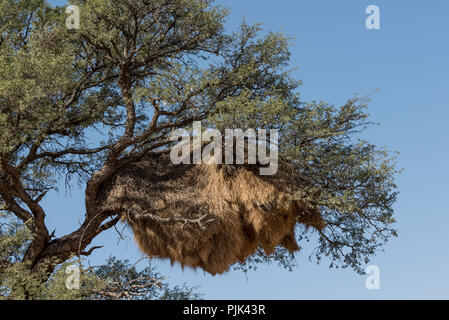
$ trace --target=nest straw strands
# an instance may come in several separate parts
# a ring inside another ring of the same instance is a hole
[[[102,209],[118,212],[123,220],[132,228],[138,246],[148,257],[167,258],[173,263],[178,262],[182,267],[187,266],[201,269],[212,274],[219,274],[227,271],[232,264],[243,261],[261,247],[267,255],[272,254],[277,246],[282,246],[293,253],[299,249],[295,236],[295,225],[298,223],[321,230],[324,226],[324,221],[316,208],[308,207],[304,201],[290,199],[297,190],[298,178],[290,165],[279,163],[279,168],[276,174],[271,176],[260,176],[258,165],[172,164],[168,154],[147,155],[138,162],[121,169],[118,174],[105,183],[99,197]]]

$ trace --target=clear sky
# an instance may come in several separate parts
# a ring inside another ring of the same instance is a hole
[[[393,239],[384,247],[385,251],[372,258],[371,263],[380,267],[380,290],[365,289],[365,278],[348,269],[340,270],[329,269],[325,259],[320,266],[307,260],[314,244],[300,244],[305,248],[295,256],[298,266],[292,273],[277,266],[260,266],[258,270],[247,274],[232,271],[224,275],[212,277],[200,271],[185,270],[161,261],[153,261],[159,272],[167,276],[170,283],[198,286],[206,299],[449,299],[449,211],[448,194],[449,172],[448,167],[449,67],[449,0],[418,1],[354,0],[341,1],[329,0],[228,0],[219,2],[232,10],[227,25],[234,29],[244,16],[248,23],[261,22],[266,30],[283,31],[293,39],[291,66],[299,69],[293,74],[304,82],[301,91],[303,100],[324,100],[339,105],[356,93],[366,94],[377,88],[369,107],[372,120],[382,124],[369,130],[365,135],[370,141],[399,152],[398,165],[405,170],[398,178],[400,194],[395,208],[399,237]],[[59,194],[53,193],[45,201],[50,229],[55,229],[58,236],[72,231],[81,222],[84,212],[82,191],[75,186],[68,194],[62,188]],[[133,261],[141,256],[128,231],[128,239],[117,242],[117,233],[111,230],[96,239],[92,245],[105,245],[90,257],[92,264],[102,263],[110,254]],[[381,30],[368,30],[365,26],[365,7],[376,4],[380,9]],[[66,3],[61,1],[49,1],[54,4]]]

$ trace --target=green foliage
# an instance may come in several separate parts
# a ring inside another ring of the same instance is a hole
[[[137,270],[136,265],[132,265],[128,260],[119,260],[115,257],[110,257],[104,265],[94,269],[93,273],[99,278],[106,282],[106,284],[99,294],[108,298],[117,298],[116,293],[123,295],[119,299],[128,299],[127,295],[122,293],[132,294],[134,299],[139,300],[147,300],[151,299],[166,300],[195,300],[200,298],[201,294],[197,293],[195,287],[188,287],[187,285],[170,287],[165,281],[164,277],[155,271],[154,267],[150,265],[141,270]],[[108,296],[108,293],[114,293]]]
[[[395,167],[395,157],[384,148],[380,148],[360,138],[364,130],[373,123],[369,122],[367,110],[368,97],[356,97],[348,100],[343,106],[337,107],[326,102],[305,102],[301,100],[297,90],[301,83],[290,78],[289,70],[285,70],[289,59],[288,42],[284,36],[272,33],[265,38],[257,38],[258,27],[241,26],[245,36],[235,38],[234,46],[241,49],[241,60],[250,61],[250,67],[241,71],[253,79],[263,79],[263,90],[260,94],[244,87],[240,88],[235,94],[220,102],[218,111],[209,116],[209,125],[219,128],[252,128],[279,129],[279,153],[280,157],[291,162],[304,177],[295,198],[305,200],[319,208],[327,224],[326,228],[318,234],[319,244],[314,251],[313,255],[319,263],[323,256],[328,256],[331,261],[330,267],[350,267],[363,274],[363,264],[368,263],[370,257],[374,255],[390,237],[397,236],[397,231],[392,227],[395,222],[393,207],[398,194],[394,177],[399,173]],[[289,270],[294,262],[293,257],[286,253],[270,257],[259,255],[248,260],[248,268],[254,268],[254,264],[276,260]],[[300,230],[300,240],[307,239],[311,230]],[[264,58],[254,64],[257,54]],[[267,68],[271,68],[269,72],[263,73]]]
[[[145,299],[176,300],[198,299],[202,296],[193,288],[185,285],[171,287],[160,274],[156,272],[151,265],[139,270],[127,260],[123,261],[113,257],[109,258],[104,265],[96,267],[86,267],[82,260],[75,257],[62,263],[49,261],[36,269],[30,268],[29,263],[21,261],[27,244],[31,240],[32,235],[26,226],[6,218],[5,214],[1,212],[0,219],[1,223],[0,234],[0,299],[22,300],[31,298],[42,300],[83,300],[88,299],[113,300],[122,299],[141,300]],[[70,275],[67,271],[69,266],[79,267],[79,289],[68,289],[66,284]],[[58,265],[53,272],[48,276],[47,266]]]

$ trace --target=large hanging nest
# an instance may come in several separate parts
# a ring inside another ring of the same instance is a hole
[[[131,226],[139,248],[149,257],[168,258],[173,262],[179,262],[182,266],[199,267],[213,275],[226,272],[233,263],[242,262],[260,247],[268,255],[274,252],[276,246],[283,246],[292,253],[299,249],[295,237],[295,224],[299,223],[321,230],[324,226],[324,221],[316,208],[308,207],[304,201],[291,200],[292,194],[298,190],[298,178],[292,167],[286,164],[280,164],[277,174],[272,176],[260,176],[258,165],[217,165],[213,164],[185,165],[173,165],[167,154],[148,156],[140,161],[120,170],[116,176],[106,182],[98,198],[103,209],[118,212],[123,220]]]

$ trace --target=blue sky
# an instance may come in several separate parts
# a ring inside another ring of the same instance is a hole
[[[365,289],[365,278],[350,270],[330,270],[325,259],[320,266],[307,260],[314,243],[301,245],[305,248],[295,256],[298,266],[292,273],[277,266],[260,266],[258,270],[247,274],[232,271],[224,275],[212,277],[201,272],[181,268],[162,261],[153,261],[159,272],[167,276],[170,283],[196,286],[209,299],[449,299],[449,244],[448,163],[449,71],[449,4],[448,0],[416,1],[349,0],[345,1],[323,0],[229,0],[219,2],[232,10],[228,22],[229,28],[235,28],[244,16],[248,23],[262,22],[266,30],[283,31],[293,39],[291,66],[299,68],[293,74],[304,82],[301,91],[303,100],[325,100],[339,106],[356,93],[366,94],[378,88],[369,105],[371,120],[382,124],[368,130],[364,137],[377,144],[399,152],[398,166],[405,169],[398,179],[400,194],[395,208],[399,237],[391,240],[385,247],[385,251],[372,258],[371,263],[380,267],[380,290]],[[50,194],[45,201],[50,229],[61,235],[70,232],[81,222],[84,212],[81,189],[74,187],[68,194],[62,188],[59,194]],[[129,233],[129,239],[117,242],[117,234],[112,230],[97,238],[92,244],[106,246],[89,257],[92,264],[100,263],[111,254],[124,259],[137,260],[140,254]],[[368,30],[365,26],[365,8],[372,4],[380,7],[381,30]],[[66,1],[50,1],[61,4]]]

